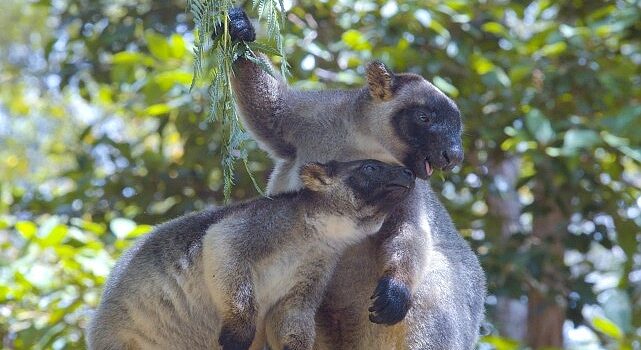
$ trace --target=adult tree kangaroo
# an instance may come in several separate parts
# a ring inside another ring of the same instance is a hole
[[[459,235],[446,211],[427,181],[434,168],[448,170],[462,161],[461,118],[456,104],[423,77],[413,74],[395,74],[382,64],[375,62],[367,66],[367,85],[360,89],[342,90],[304,91],[290,89],[278,73],[268,74],[256,63],[241,57],[234,64],[233,86],[244,125],[274,160],[275,166],[268,185],[268,194],[275,194],[300,188],[299,168],[309,162],[345,161],[370,158],[407,166],[419,177],[411,194],[389,216],[378,233],[346,251],[339,262],[316,317],[317,335],[315,349],[449,349],[473,349],[477,341],[481,322],[484,316],[485,278],[477,258],[465,240]],[[242,8],[230,12],[230,27],[233,40],[254,41],[256,33]],[[269,326],[286,322],[281,313],[273,312],[267,323],[267,332],[274,332]]]

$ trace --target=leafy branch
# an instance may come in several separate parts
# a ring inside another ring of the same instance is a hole
[[[252,4],[260,19],[265,19],[267,23],[268,36],[278,49],[274,49],[267,44],[236,42],[231,41],[228,24],[228,12],[233,6],[237,6],[233,0],[188,0],[188,10],[192,13],[195,26],[194,65],[194,73],[192,88],[200,81],[205,80],[211,83],[208,88],[209,106],[208,120],[220,123],[224,142],[222,161],[224,184],[224,198],[229,200],[234,182],[234,172],[237,161],[242,162],[256,189],[263,194],[248,166],[248,153],[244,144],[250,137],[241,125],[234,100],[234,94],[231,84],[231,78],[233,74],[233,62],[240,57],[244,57],[260,64],[262,68],[271,74],[271,68],[257,59],[255,51],[281,56],[281,71],[284,76],[288,74],[284,42],[281,32],[285,22],[284,6],[282,0],[253,0]]]

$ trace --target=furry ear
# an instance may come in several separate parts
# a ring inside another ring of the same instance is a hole
[[[313,191],[317,192],[323,190],[323,188],[331,183],[331,179],[329,170],[327,166],[323,164],[317,163],[308,163],[302,167],[300,173],[300,177],[305,187]]]
[[[368,87],[371,95],[375,100],[386,101],[392,99],[393,95],[392,87],[394,80],[394,73],[382,63],[377,61],[375,61],[368,64],[366,70]]]

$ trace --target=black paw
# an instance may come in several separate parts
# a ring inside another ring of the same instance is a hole
[[[232,41],[238,41],[253,42],[256,37],[255,31],[248,17],[242,8],[231,8],[228,13],[229,25],[229,31]],[[221,23],[215,26],[212,34],[212,38],[215,39],[223,33],[223,27]]]
[[[228,13],[229,21],[229,25],[230,33],[232,40],[238,41],[253,42],[256,38],[255,31],[245,11],[241,8],[234,7],[230,9]]]
[[[369,318],[371,322],[379,324],[392,325],[402,321],[406,315],[411,305],[411,295],[409,290],[405,284],[399,281],[389,277],[382,277],[371,298],[375,300],[369,310],[370,313]]]
[[[238,334],[229,328],[223,327],[220,333],[218,341],[221,346],[223,350],[248,350],[253,340],[253,336],[251,337],[244,337]]]

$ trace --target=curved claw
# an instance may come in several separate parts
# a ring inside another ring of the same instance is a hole
[[[411,295],[409,290],[406,285],[402,282],[386,276],[380,279],[378,284],[371,298],[374,300],[368,311],[370,312],[369,318],[371,322],[379,324],[392,325],[402,321],[411,307]]]

